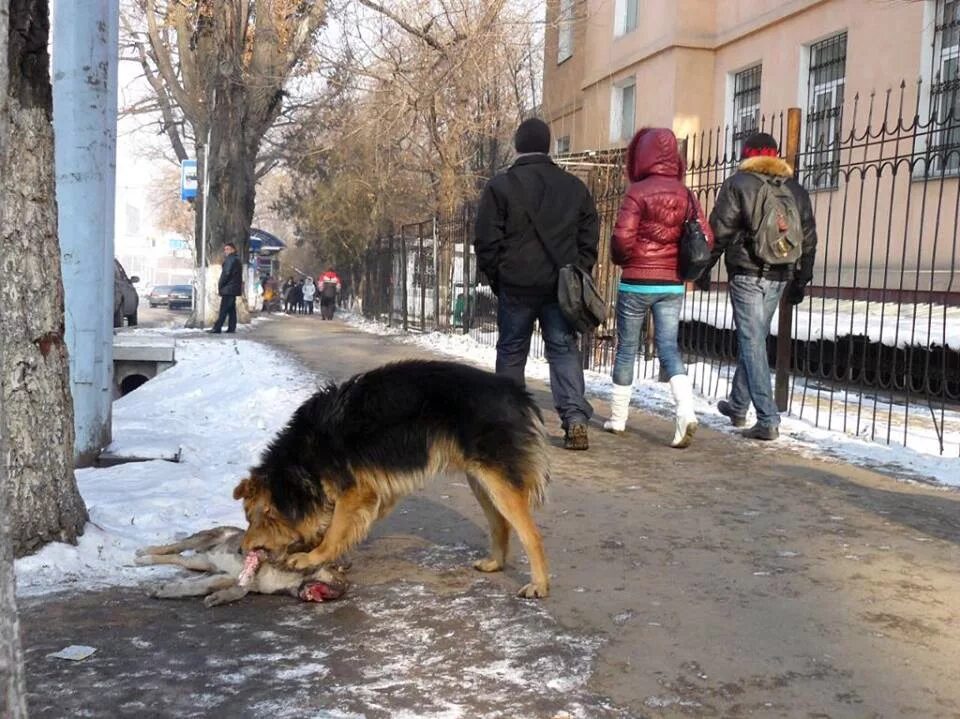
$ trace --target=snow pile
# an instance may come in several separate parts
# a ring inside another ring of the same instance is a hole
[[[54,542],[35,555],[17,560],[18,593],[26,596],[54,590],[137,584],[149,578],[173,573],[170,569],[133,567],[133,552],[141,546],[170,542],[174,536],[188,534],[220,524],[245,526],[240,503],[232,499],[232,490],[277,431],[285,424],[293,410],[316,389],[317,378],[291,359],[262,344],[246,340],[200,337],[176,341],[176,365],[113,404],[113,443],[109,449],[123,455],[180,448],[180,463],[158,460],[99,469],[80,469],[75,474],[91,519],[77,547]],[[134,334],[149,342],[151,332],[137,330]]]

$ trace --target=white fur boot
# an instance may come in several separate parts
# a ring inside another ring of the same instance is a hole
[[[684,448],[689,446],[698,427],[698,423],[694,408],[692,383],[688,375],[682,374],[670,378],[670,385],[676,404],[675,434],[671,446],[677,448]]]
[[[625,386],[614,384],[613,388],[611,404],[611,414],[610,419],[604,422],[603,427],[605,431],[616,433],[622,433],[625,429],[626,422],[629,410],[629,404],[632,392],[632,385]]]

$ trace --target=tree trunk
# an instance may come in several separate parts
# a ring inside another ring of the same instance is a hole
[[[257,150],[250,151],[241,124],[243,91],[236,91],[233,96],[218,93],[213,125],[217,129],[211,137],[209,165],[209,197],[201,197],[197,205],[195,231],[198,267],[201,261],[203,217],[203,203],[208,201],[206,242],[207,276],[207,296],[205,324],[209,325],[216,319],[219,301],[216,289],[224,244],[229,241],[236,245],[238,258],[243,262],[245,289],[247,284],[246,271],[249,260],[249,236],[255,205],[256,185],[255,162]],[[245,299],[237,298],[238,321],[249,322],[249,313]],[[202,165],[207,147],[198,144],[197,155]],[[205,187],[202,167],[199,168],[201,188]],[[206,142],[206,134],[201,139]]]
[[[3,0],[10,5],[9,61],[6,136],[0,179],[0,204],[6,217],[17,221],[0,223],[0,301],[0,343],[4,350],[0,368],[0,424],[7,447],[6,462],[7,482],[12,495],[10,519],[16,556],[25,555],[52,541],[76,542],[88,518],[76,484],[72,466],[74,437],[72,397],[69,390],[67,353],[64,337],[64,299],[61,272],[54,179],[52,101],[47,50],[49,23],[47,0]]]

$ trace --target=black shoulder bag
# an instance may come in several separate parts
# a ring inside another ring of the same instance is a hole
[[[692,192],[688,189],[688,210],[680,239],[678,259],[678,274],[683,280],[693,281],[699,278],[710,265],[711,259],[711,250],[697,212],[697,202]]]
[[[525,233],[532,229],[550,259],[558,270],[558,302],[563,315],[578,332],[588,332],[593,330],[606,320],[606,304],[595,286],[591,274],[575,263],[562,265],[547,242],[534,216],[527,203],[527,196],[519,180],[510,170],[506,174],[516,197],[517,203],[527,216],[530,222]]]

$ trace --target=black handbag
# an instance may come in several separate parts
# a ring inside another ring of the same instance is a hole
[[[532,229],[547,255],[558,270],[558,301],[562,314],[579,333],[589,332],[595,329],[606,320],[606,304],[596,287],[590,273],[575,263],[561,264],[543,236],[534,216],[526,202],[526,194],[518,178],[509,171],[505,173],[513,189],[517,202],[528,218],[530,223],[526,229],[527,233]]]
[[[697,212],[697,202],[692,192],[688,189],[688,209],[679,243],[678,264],[678,274],[685,281],[696,281],[711,264],[711,250]]]

